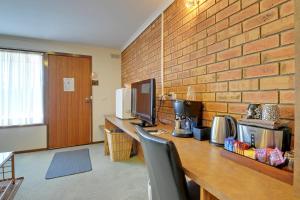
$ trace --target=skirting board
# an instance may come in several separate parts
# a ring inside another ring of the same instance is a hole
[[[50,150],[52,149],[45,148],[41,148],[39,149],[33,149],[21,151],[19,151],[13,152],[16,154],[30,153],[42,151]],[[99,141],[90,143],[91,144],[97,144],[104,143],[104,141]],[[85,146],[83,145],[77,145],[80,146]],[[68,148],[70,147],[66,147],[64,148]],[[89,145],[88,143],[87,145]]]
[[[29,153],[43,151],[49,150],[46,148],[41,148],[39,149],[33,149],[29,150],[19,151],[13,152],[16,154]]]

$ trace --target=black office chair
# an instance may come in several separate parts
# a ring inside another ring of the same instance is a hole
[[[140,139],[144,154],[145,161],[148,169],[149,176],[152,194],[152,200],[200,200],[200,187],[195,183],[191,181],[187,183],[180,159],[176,148],[173,142],[151,135],[141,127],[137,126],[136,127],[137,132]]]

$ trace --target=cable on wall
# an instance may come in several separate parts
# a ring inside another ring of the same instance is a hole
[[[164,12],[162,12],[161,15],[161,96],[165,95],[164,94]]]

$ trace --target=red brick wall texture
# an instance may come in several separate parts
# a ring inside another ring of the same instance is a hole
[[[161,94],[161,32],[161,21],[160,16],[131,44],[123,51],[121,56],[122,58],[122,85],[130,84],[134,82],[141,81],[146,79],[155,78],[156,82],[157,94]]]
[[[240,119],[244,114],[249,103],[272,103],[279,104],[282,118],[289,121],[293,128],[295,93],[295,65],[294,0],[202,0],[199,6],[191,9],[185,8],[185,0],[176,0],[168,9],[164,11],[163,30],[164,47],[163,66],[161,66],[161,17],[154,21],[122,54],[122,80],[124,84],[148,78],[156,78],[158,83],[158,94],[161,94],[161,74],[163,69],[164,93],[175,92],[178,98],[185,99],[188,87],[192,87],[196,94],[196,99],[204,103],[203,124],[209,126],[214,115],[219,114],[229,114]],[[167,100],[161,110],[160,117],[167,122],[172,122],[174,118],[172,106]]]

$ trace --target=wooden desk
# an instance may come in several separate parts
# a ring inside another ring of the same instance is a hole
[[[225,158],[220,155],[222,148],[211,145],[206,141],[204,142],[198,141],[192,138],[178,138],[172,137],[170,133],[158,135],[160,137],[165,138],[173,141],[177,148],[186,175],[199,184],[203,190],[201,191],[202,200],[210,199],[210,193],[221,200],[291,200],[296,199],[293,195],[293,186],[287,184],[240,165]],[[130,122],[133,120],[121,120],[113,116],[105,116],[105,124],[106,128],[118,127],[138,141],[139,140],[134,127]],[[160,125],[154,129],[164,129],[170,131],[171,133],[172,127]]]

